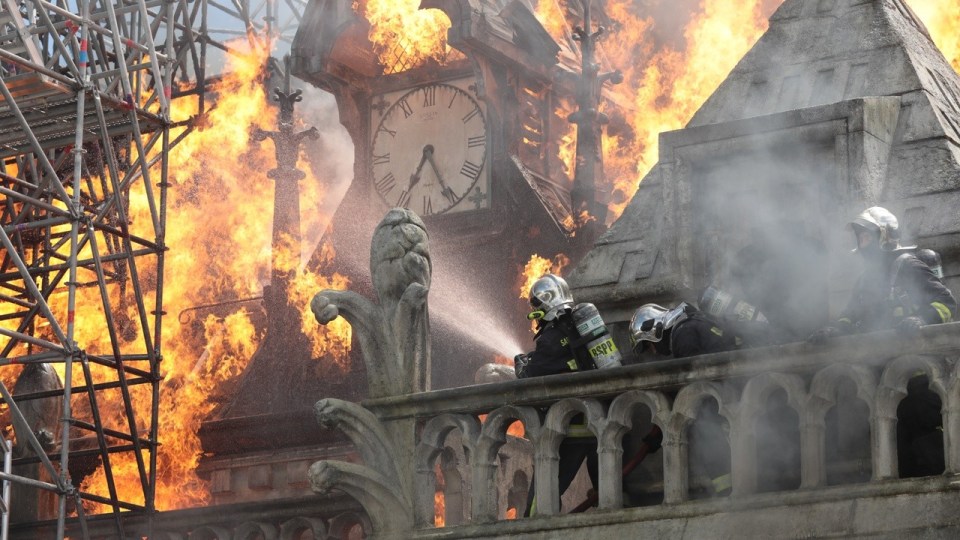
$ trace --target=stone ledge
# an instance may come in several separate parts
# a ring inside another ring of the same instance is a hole
[[[568,538],[607,540],[611,538],[814,538],[849,537],[907,537],[909,532],[924,530],[924,538],[956,538],[960,528],[960,513],[956,512],[957,492],[960,488],[960,477],[941,476],[914,480],[900,480],[858,485],[756,495],[734,499],[718,499],[613,511],[593,511],[582,514],[555,516],[459,527],[416,531],[410,538],[509,538],[530,539],[558,538],[559,533]]]

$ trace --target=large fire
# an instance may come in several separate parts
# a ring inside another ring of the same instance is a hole
[[[209,500],[209,490],[195,472],[202,452],[197,434],[200,424],[226,396],[221,395],[223,383],[240,375],[257,349],[261,338],[252,316],[265,283],[270,283],[273,181],[265,173],[276,165],[272,143],[251,144],[250,131],[252,125],[265,130],[276,129],[276,110],[266,99],[264,80],[268,50],[250,50],[245,39],[232,44],[223,78],[213,90],[216,106],[201,119],[202,126],[170,150],[171,183],[166,242],[171,247],[165,262],[165,310],[174,316],[164,319],[164,330],[158,454],[155,505],[161,510],[201,505]],[[291,303],[304,311],[303,332],[312,339],[315,358],[327,353],[335,359],[344,357],[350,345],[350,327],[340,318],[335,325],[319,328],[308,311],[309,296],[324,288],[345,288],[348,282],[340,275],[321,276],[299,270],[300,247],[278,258],[293,274],[288,291]],[[309,174],[300,184],[302,230],[325,228],[331,217],[317,212],[325,195],[324,183],[310,174],[309,167],[302,167]],[[122,500],[143,502],[134,457],[119,454],[110,463]],[[103,469],[86,479],[82,489],[104,496],[108,493]],[[174,121],[197,115],[194,101],[182,100],[173,102]],[[131,223],[149,219],[144,200],[131,196]],[[102,329],[78,329],[79,342],[102,339]],[[203,311],[197,307],[226,305],[228,307]],[[149,411],[138,411],[139,418],[149,418]]]
[[[435,9],[419,10],[420,0],[369,0],[362,2],[354,1],[354,10],[366,18],[371,28],[368,36],[386,73],[394,73],[420,66],[431,60],[443,64],[456,58],[462,58],[463,54],[448,46],[446,42],[447,32],[451,24],[449,19],[442,11]]]

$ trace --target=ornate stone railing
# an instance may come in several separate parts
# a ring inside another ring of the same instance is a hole
[[[928,377],[929,388],[941,398],[946,479],[960,471],[960,376],[957,360],[960,355],[960,323],[925,327],[916,336],[908,338],[889,332],[841,337],[819,347],[804,343],[634,365],[615,369],[474,386],[365,401],[363,405],[387,425],[395,423],[417,430],[414,457],[413,519],[420,536],[430,536],[434,513],[434,466],[451,432],[460,431],[463,454],[468,456],[470,493],[464,537],[488,536],[502,514],[495,488],[498,452],[505,443],[507,426],[519,419],[534,449],[535,488],[541,515],[556,515],[560,510],[557,480],[558,448],[573,417],[582,414],[599,444],[599,509],[613,511],[623,508],[622,466],[624,459],[621,439],[630,428],[636,407],[648,407],[652,421],[663,431],[663,452],[649,459],[663,459],[663,509],[669,516],[688,499],[687,428],[697,421],[698,406],[708,399],[716,400],[720,414],[729,424],[732,492],[726,505],[752,498],[758,491],[756,425],[772,393],[782,390],[799,423],[800,492],[833,489],[834,497],[847,497],[827,485],[825,417],[837,401],[842,381],[855,386],[857,398],[866,404],[871,475],[869,481],[856,487],[860,496],[890,492],[890,480],[898,478],[897,435],[897,406],[907,394],[908,380],[922,373]],[[914,492],[957,485],[946,481],[903,480],[903,491]],[[616,512],[591,513],[593,522],[605,515],[617,522]],[[521,523],[543,520],[523,520],[510,525],[517,533],[529,529]],[[643,508],[648,519],[657,517],[656,508]]]

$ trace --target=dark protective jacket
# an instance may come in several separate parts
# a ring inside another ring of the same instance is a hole
[[[669,338],[670,342],[670,354],[675,358],[681,358],[730,350],[735,349],[738,345],[736,337],[731,332],[727,332],[715,321],[702,313],[694,311],[688,314],[688,318],[680,322],[671,329]]]
[[[548,322],[540,328],[534,338],[535,342],[535,350],[530,353],[530,360],[525,369],[518,377],[525,378],[573,372],[594,368],[593,363],[583,356],[585,351],[575,350],[576,341],[579,337],[570,314],[565,313],[553,321]]]
[[[848,305],[839,319],[839,323],[851,325],[854,331],[867,332],[891,328],[904,317],[918,316],[926,324],[933,324],[951,322],[956,314],[957,302],[953,295],[927,265],[910,252],[898,252],[887,255],[887,259],[879,264],[869,265],[858,280]]]

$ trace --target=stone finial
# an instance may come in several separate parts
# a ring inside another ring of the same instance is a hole
[[[350,323],[358,338],[366,367],[370,397],[379,397],[419,392],[429,389],[430,356],[427,299],[431,277],[431,264],[428,246],[428,236],[422,220],[412,211],[395,207],[387,213],[373,235],[370,260],[372,279],[379,303],[375,303],[352,291],[323,290],[311,300],[311,309],[319,323],[325,324],[341,315]]]

